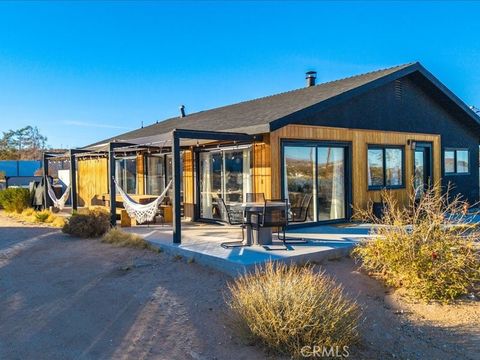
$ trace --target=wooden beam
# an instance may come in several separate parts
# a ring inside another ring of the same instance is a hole
[[[177,138],[192,139],[210,140],[227,141],[259,141],[262,139],[262,135],[251,135],[244,133],[229,132],[215,131],[191,130],[181,129],[176,129],[172,132]]]
[[[114,180],[116,163],[115,160],[115,153],[114,151],[115,147],[114,143],[109,143],[108,160],[108,176],[110,204],[110,220],[111,226],[116,227],[116,189]]]
[[[70,175],[71,195],[72,213],[78,209],[77,194],[77,189],[76,168],[76,162],[75,153],[72,149],[69,153],[70,159]]]
[[[49,156],[48,154],[44,152],[43,155],[43,165],[44,185],[44,209],[47,209],[48,205],[48,183],[47,185],[48,177],[48,160]]]
[[[174,131],[172,135],[172,161],[173,173],[172,171],[173,179],[174,192],[173,203],[173,243],[180,244],[181,242],[181,193],[180,185],[181,181],[180,144],[180,138],[176,132]]]

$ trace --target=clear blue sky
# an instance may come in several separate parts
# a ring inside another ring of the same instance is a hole
[[[480,2],[436,2],[415,3],[403,2],[329,2],[325,3],[225,2],[190,3],[186,2],[109,2],[50,2],[0,3],[0,131],[35,124],[49,139],[51,146],[81,146],[140,126],[143,120],[146,125],[178,114],[178,105],[185,104],[188,113],[304,86],[304,71],[317,69],[320,82],[394,65],[418,60],[468,104],[480,105]]]

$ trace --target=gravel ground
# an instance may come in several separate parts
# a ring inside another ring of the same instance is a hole
[[[20,224],[0,215],[0,359],[254,359],[277,358],[268,355],[258,346],[249,346],[238,340],[227,324],[223,297],[229,277],[196,264],[143,250],[118,248],[92,240],[75,239],[62,234],[56,229]],[[471,301],[455,306],[425,305],[408,302],[399,293],[391,293],[376,281],[358,272],[350,259],[325,263],[326,271],[336,277],[365,310],[365,318],[362,324],[362,344],[350,349],[350,359],[477,359],[480,346],[480,307],[478,302]]]

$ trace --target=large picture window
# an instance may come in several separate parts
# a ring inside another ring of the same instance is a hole
[[[367,154],[368,174],[368,185],[369,189],[392,188],[404,187],[404,147],[386,146],[369,146]]]
[[[444,152],[444,170],[445,174],[469,174],[469,149],[446,149]]]

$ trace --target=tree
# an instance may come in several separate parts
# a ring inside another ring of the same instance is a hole
[[[18,160],[19,159],[40,159],[43,150],[47,149],[47,137],[41,134],[37,127],[27,126],[16,130],[10,130],[6,132],[3,132],[3,136],[0,140],[0,159]]]

